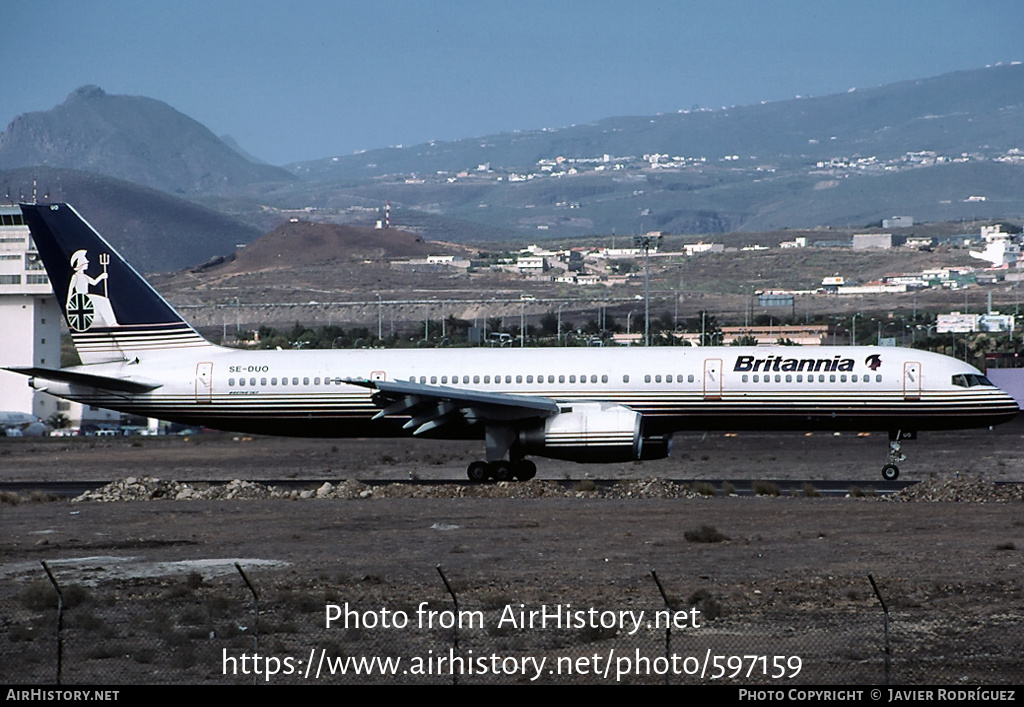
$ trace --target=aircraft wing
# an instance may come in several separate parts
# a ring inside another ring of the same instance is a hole
[[[141,394],[161,387],[162,383],[146,380],[108,376],[63,369],[53,369],[38,367],[8,367],[7,370],[40,379],[89,387],[104,390],[115,391],[120,393]]]
[[[546,418],[560,413],[560,405],[556,400],[544,397],[516,395],[417,383],[409,381],[382,381],[363,379],[346,379],[347,383],[377,390],[372,400],[381,410],[374,416],[374,420],[393,415],[410,415],[410,420],[404,425],[404,429],[413,429],[413,434],[418,435],[440,426],[458,417],[483,422],[505,422],[533,418]]]

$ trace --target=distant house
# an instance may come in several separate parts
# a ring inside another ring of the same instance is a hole
[[[716,253],[724,252],[724,244],[699,242],[695,244],[687,244],[683,246],[684,253],[688,256],[692,256],[701,253],[711,252]]]
[[[516,266],[520,272],[527,273],[541,273],[545,272],[550,268],[546,258],[542,256],[532,256],[521,256],[517,259]]]
[[[853,249],[870,249],[874,248],[885,249],[889,249],[893,247],[893,237],[891,233],[880,233],[878,234],[854,234],[852,242]]]

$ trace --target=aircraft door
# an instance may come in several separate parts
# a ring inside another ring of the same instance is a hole
[[[705,359],[704,364],[703,393],[705,400],[714,400],[721,399],[722,393],[722,359]]]
[[[921,396],[921,364],[918,362],[905,362],[904,367],[904,398],[907,400],[918,400]]]
[[[195,384],[195,394],[197,403],[207,403],[212,401],[212,387],[213,383],[212,372],[213,363],[208,362],[197,364]]]

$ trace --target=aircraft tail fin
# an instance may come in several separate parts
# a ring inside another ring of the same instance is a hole
[[[187,347],[211,346],[72,207],[66,204],[22,204],[20,207],[64,315],[83,364],[128,360],[149,352]]]

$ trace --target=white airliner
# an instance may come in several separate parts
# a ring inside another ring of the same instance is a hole
[[[919,431],[985,427],[1008,421],[1018,413],[1017,403],[966,362],[914,349],[866,347],[719,347],[253,351],[215,346],[204,339],[69,206],[49,204],[21,206],[83,363],[67,369],[11,368],[28,376],[33,387],[75,401],[129,413],[221,429],[292,436],[351,437],[418,435],[429,438],[485,440],[485,459],[469,464],[469,479],[532,479],[537,468],[528,455],[584,462],[616,462],[667,457],[673,432],[684,430],[848,430],[889,432],[890,446],[883,477],[897,478],[901,442]]]

